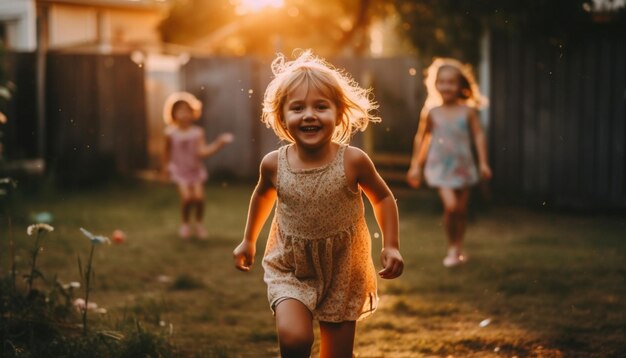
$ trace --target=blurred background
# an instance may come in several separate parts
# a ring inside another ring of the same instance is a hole
[[[222,131],[233,131],[238,141],[206,162],[214,176],[243,180],[255,178],[261,156],[278,145],[274,134],[259,123],[260,101],[271,76],[269,64],[277,51],[291,56],[294,49],[309,48],[350,73],[362,85],[372,87],[384,121],[354,139],[354,144],[362,146],[374,159],[386,179],[401,185],[407,167],[419,111],[424,101],[423,71],[435,56],[451,56],[472,64],[490,105],[480,113],[488,135],[494,178],[492,188],[501,200],[578,208],[626,208],[625,142],[626,62],[625,0],[494,1],[412,0],[213,0],[1,0],[0,5],[0,101],[2,142],[0,170],[10,175],[50,175],[59,186],[91,185],[117,175],[149,177],[159,166],[163,140],[162,104],[168,93],[185,89],[200,98],[205,105],[201,121],[210,140]]]

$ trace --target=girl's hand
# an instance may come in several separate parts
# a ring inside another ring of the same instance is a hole
[[[228,144],[233,142],[234,140],[234,135],[231,133],[222,133],[218,138],[219,141],[223,144]]]
[[[253,263],[256,249],[255,245],[248,242],[249,241],[244,240],[234,249],[233,254],[235,265],[236,268],[240,270],[245,272],[250,271],[251,267]]]
[[[420,186],[421,182],[421,171],[419,166],[415,166],[417,167],[410,167],[407,173],[406,179],[408,184],[412,187],[417,189]]]
[[[384,279],[393,279],[398,277],[402,274],[404,265],[402,257],[398,249],[392,248],[385,248],[381,253],[381,261],[383,268],[378,274]]]
[[[481,178],[484,180],[490,180],[492,177],[492,172],[488,164],[481,164],[479,168]]]

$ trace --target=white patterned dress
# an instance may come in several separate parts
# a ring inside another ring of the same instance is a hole
[[[430,187],[441,187],[457,189],[471,186],[477,183],[479,178],[476,166],[471,149],[471,141],[468,116],[468,110],[456,117],[448,118],[437,111],[431,111],[432,125],[432,137],[424,171],[424,176]]]
[[[314,319],[327,322],[355,321],[369,315],[376,309],[378,301],[375,270],[371,255],[371,239],[364,216],[364,209],[361,191],[354,192],[348,185],[344,170],[344,155],[346,146],[341,145],[333,161],[323,167],[298,170],[290,168],[287,158],[287,146],[279,148],[277,178],[277,202],[263,261],[270,305],[273,310],[277,302],[287,298],[297,299],[311,311]]]

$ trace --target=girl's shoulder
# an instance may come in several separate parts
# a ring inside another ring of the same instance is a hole
[[[348,165],[361,165],[368,162],[371,162],[371,160],[367,153],[361,149],[353,146],[347,145],[345,149],[344,158],[344,163]]]
[[[260,166],[261,173],[276,172],[278,167],[279,155],[280,149],[278,149],[268,153],[262,158]]]
[[[172,124],[168,125],[167,125],[164,130],[164,134],[167,136],[171,136],[178,131],[178,128],[174,125],[170,125]]]

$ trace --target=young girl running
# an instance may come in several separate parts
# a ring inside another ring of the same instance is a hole
[[[276,208],[263,260],[270,306],[275,314],[280,349],[282,357],[309,357],[314,337],[312,323],[318,319],[321,333],[320,357],[352,357],[356,321],[372,313],[377,307],[376,273],[371,257],[371,240],[365,219],[361,192],[365,193],[371,203],[383,237],[381,257],[382,270],[377,273],[384,279],[394,279],[403,272],[403,261],[399,250],[398,213],[394,197],[369,158],[363,151],[347,144],[355,130],[364,130],[370,121],[379,120],[370,113],[375,107],[366,90],[361,89],[351,78],[305,50],[296,60],[288,61],[281,55],[272,63],[274,78],[265,92],[262,121],[272,128],[279,138],[291,143],[266,155],[260,166],[260,179],[252,195],[243,241],[233,252],[236,268],[249,271],[255,256],[257,238],[276,201]]]
[[[163,171],[165,175],[169,175],[177,185],[181,200],[181,209],[182,223],[179,230],[179,236],[183,239],[188,239],[192,234],[192,227],[190,223],[192,213],[195,209],[195,235],[200,239],[205,239],[207,234],[202,224],[204,208],[204,184],[207,179],[207,172],[202,159],[213,155],[225,145],[233,140],[232,134],[228,133],[221,134],[216,140],[209,144],[205,143],[205,133],[201,127],[193,125],[193,121],[200,119],[202,104],[195,96],[187,92],[175,92],[168,97],[164,106],[164,120],[167,125],[165,147],[163,158]]]
[[[415,138],[412,158],[410,168],[407,174],[407,182],[416,189],[420,185],[422,168],[425,161],[424,177],[429,185],[437,188],[444,207],[444,226],[449,245],[448,252],[443,261],[444,266],[451,267],[464,263],[467,259],[462,247],[465,231],[470,187],[479,181],[479,176],[488,181],[492,175],[488,162],[485,137],[476,110],[484,101],[469,67],[453,59],[436,59],[427,71],[425,82],[428,92],[428,96],[420,117],[419,127]],[[478,159],[478,172],[475,164],[471,148],[471,141],[474,142]]]

